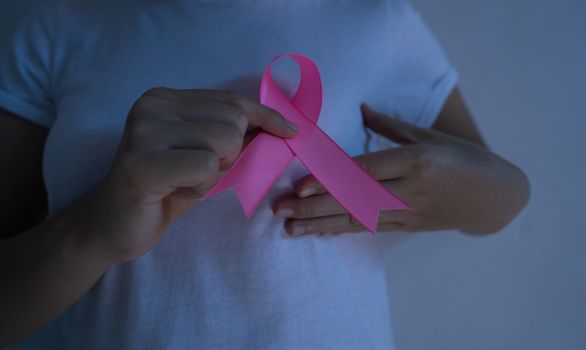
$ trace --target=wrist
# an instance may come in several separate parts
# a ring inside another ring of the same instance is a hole
[[[96,214],[99,210],[96,204],[97,191],[94,191],[83,198],[62,213],[56,217],[57,224],[62,229],[66,236],[67,241],[75,251],[89,259],[97,266],[105,270],[118,261],[108,248],[102,234],[103,229],[102,224]]]

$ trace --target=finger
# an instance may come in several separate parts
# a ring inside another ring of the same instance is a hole
[[[211,151],[215,153],[220,161],[220,167],[223,168],[230,165],[236,158],[240,152],[243,141],[243,137],[239,130],[233,125],[215,122],[153,121],[149,120],[143,120],[134,127],[128,134],[128,144],[133,148],[143,151],[157,151],[169,149],[199,149]]]
[[[393,117],[388,116],[373,110],[366,104],[362,104],[361,109],[365,123],[368,127],[377,133],[390,139],[398,143],[403,144],[421,143],[425,142],[430,143],[435,141],[434,133],[431,129],[420,128]]]
[[[296,135],[298,131],[298,129],[296,125],[289,121],[276,111],[257,102],[242,96],[238,101],[240,106],[244,111],[244,113],[247,117],[250,124],[256,127],[258,127],[272,134],[283,137],[292,137]]]
[[[346,213],[346,210],[338,203],[336,199],[329,194],[321,194],[323,195],[314,196],[303,199],[292,197],[281,198],[275,205],[275,215],[280,217],[301,219],[306,218],[321,217],[342,214]]]
[[[398,147],[365,154],[354,158],[360,166],[377,180],[387,180],[399,178],[406,175],[417,157],[417,148],[409,146],[401,146]]]
[[[248,119],[240,107],[211,100],[198,100],[196,104],[193,100],[178,100],[162,98],[155,96],[148,96],[140,99],[133,107],[129,117],[129,123],[131,124],[137,121],[147,120],[164,121],[208,121],[233,125],[244,135],[247,130],[248,124]]]
[[[379,181],[395,179],[405,176],[410,170],[419,157],[420,149],[414,146],[403,146],[394,148],[370,153],[353,158],[363,169]],[[305,198],[314,195],[325,193],[327,191],[321,183],[310,174],[297,182],[295,189],[296,194],[301,198]]]
[[[163,87],[157,87],[147,90],[144,94],[144,96],[151,96],[165,99],[176,100],[210,100],[226,104],[238,105],[241,98],[244,98],[239,93],[229,90],[207,89],[178,89]]]
[[[288,220],[285,224],[285,229],[288,234],[292,236],[310,235],[312,234],[325,236],[329,236],[352,232],[366,232],[367,230],[351,216],[345,214],[325,217],[297,220],[296,219]],[[387,222],[378,225],[377,231],[391,231],[400,230],[405,226],[398,222]]]
[[[319,195],[326,193],[327,191],[323,185],[312,175],[307,175],[298,181],[295,185],[295,192],[299,198],[305,198],[310,196]]]
[[[145,95],[171,99],[184,99],[188,100],[199,99],[197,100],[206,99],[212,100],[239,107],[246,117],[249,124],[281,137],[294,137],[299,129],[291,122],[286,119],[273,109],[266,107],[255,101],[232,91],[210,90],[181,90],[162,88],[155,88],[146,92]]]
[[[242,97],[237,92],[228,90],[204,89],[178,89],[163,87],[157,87],[147,90],[142,96],[150,96],[163,99],[176,100],[189,100],[193,101],[210,100],[226,104],[237,105],[239,100]]]
[[[213,152],[202,150],[166,150],[153,153],[134,166],[134,172],[131,178],[128,182],[130,187],[134,187],[136,195],[148,196],[154,201],[158,201],[177,190],[178,188],[187,187],[191,188],[201,196],[216,182],[219,172],[219,164],[217,156]]]
[[[405,231],[407,226],[404,224],[400,222],[386,222],[381,224],[377,227],[377,232],[402,231]]]

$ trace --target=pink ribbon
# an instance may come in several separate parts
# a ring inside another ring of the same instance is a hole
[[[411,207],[396,196],[365,171],[316,125],[322,105],[322,86],[319,70],[313,61],[307,57],[299,54],[286,54],[274,58],[267,68],[262,78],[260,90],[260,102],[275,110],[298,126],[300,132],[293,138],[285,139],[263,132],[259,133],[238,158],[222,179],[205,195],[203,200],[228,189],[234,188],[247,217],[250,218],[254,211],[273,183],[295,156],[354,218],[372,233],[376,232],[379,210],[407,209]],[[271,72],[272,64],[284,56],[293,58],[300,67],[301,79],[294,97],[290,100],[284,95],[274,80]]]

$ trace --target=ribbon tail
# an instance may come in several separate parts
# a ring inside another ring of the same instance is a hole
[[[276,110],[299,127],[299,132],[296,137],[285,140],[293,152],[322,185],[326,188],[351,215],[374,235],[377,229],[379,210],[409,209],[409,205],[388,190],[369,174],[365,171],[351,158],[330,138],[316,125],[322,104],[322,86],[319,71],[314,62],[305,56],[297,54],[289,54],[299,65],[301,72],[301,77],[298,89],[292,101],[284,95],[272,77],[271,64],[266,70],[261,83],[261,102],[266,105]],[[281,56],[275,58],[273,62],[278,60]]]
[[[315,177],[354,218],[373,234],[375,234],[378,222],[379,210],[386,210],[410,209],[410,206],[382,185],[361,167],[351,158],[331,139],[320,128],[316,127],[301,140],[297,138],[285,140],[304,165]]]
[[[247,218],[250,218],[259,204],[274,182],[294,157],[288,146],[282,139],[266,133],[260,133],[245,149],[220,181],[202,198],[204,200],[226,190],[233,188],[237,196]]]

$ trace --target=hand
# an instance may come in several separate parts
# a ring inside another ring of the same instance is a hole
[[[380,211],[378,231],[406,231],[410,232],[458,229],[472,233],[494,233],[507,225],[527,202],[529,190],[527,178],[519,169],[481,146],[434,130],[416,127],[396,119],[374,112],[363,104],[362,111],[365,124],[376,132],[403,146],[360,156],[355,159],[365,170],[414,208],[408,210]],[[295,189],[296,195],[283,197],[275,203],[274,210],[277,216],[288,218],[285,224],[286,230],[290,235],[317,234],[327,236],[347,232],[357,232],[366,230],[350,216],[313,176],[307,176],[297,183]]]
[[[227,169],[240,153],[245,134],[250,126],[259,127],[268,132],[283,137],[293,137],[296,133],[296,127],[287,121],[275,111],[232,92],[208,90],[179,90],[156,88],[148,91],[135,102],[129,114],[123,136],[111,170],[107,178],[92,195],[91,222],[100,229],[95,241],[99,244],[101,253],[113,261],[127,261],[139,257],[154,246],[171,222],[199,201],[218,179],[222,170]]]

